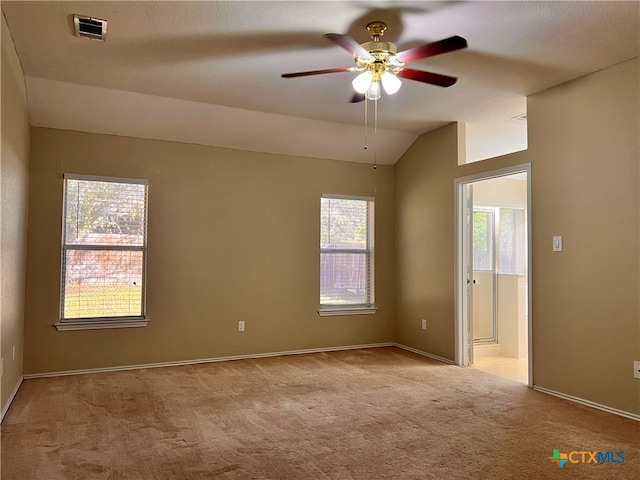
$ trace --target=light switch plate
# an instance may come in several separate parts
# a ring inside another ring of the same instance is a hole
[[[563,251],[563,240],[562,236],[553,236],[553,251],[555,252],[559,252]]]

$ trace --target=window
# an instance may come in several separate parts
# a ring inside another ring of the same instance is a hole
[[[145,326],[145,284],[147,205],[147,180],[68,175],[64,176],[64,185],[61,307],[60,323],[57,327],[81,323],[93,325],[87,328],[112,328],[116,326]],[[57,328],[61,330],[76,328]]]
[[[499,273],[518,274],[525,274],[526,270],[526,225],[525,210],[521,208],[499,208]]]
[[[496,271],[502,274],[523,274],[526,270],[526,222],[524,209],[515,207],[497,207],[483,206],[473,211],[473,255],[474,271]]]
[[[320,315],[335,314],[374,313],[374,200],[369,198],[323,195],[321,199],[320,260]]]
[[[482,210],[474,210],[473,215],[473,256],[474,270],[479,271],[492,271],[494,268],[494,236],[495,214],[494,210],[488,209]]]

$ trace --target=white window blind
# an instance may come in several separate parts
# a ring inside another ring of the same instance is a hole
[[[65,175],[64,184],[64,210],[62,268],[61,321],[144,319],[147,211],[147,180]]]
[[[338,306],[373,306],[374,299],[374,200],[369,198],[336,197],[323,195],[321,199],[320,277],[320,304],[327,307]]]
[[[498,230],[499,240],[498,244],[499,256],[499,260],[498,269],[499,273],[518,274],[524,274],[526,270],[526,227],[525,210],[521,208],[500,208],[499,213],[499,226]]]
[[[503,207],[481,206],[473,212],[473,255],[474,271],[495,271],[507,274],[523,274],[526,270],[526,212],[523,208],[511,207]]]

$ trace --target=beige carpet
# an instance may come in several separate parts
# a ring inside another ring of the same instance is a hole
[[[2,480],[115,479],[487,479],[640,479],[640,423],[529,390],[525,385],[469,368],[452,367],[394,348],[371,349],[87,375],[25,380],[2,426]],[[567,453],[573,451],[624,451],[625,463],[567,464],[560,468],[549,460],[554,448]]]

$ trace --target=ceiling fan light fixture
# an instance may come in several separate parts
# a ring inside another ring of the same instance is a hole
[[[387,71],[381,75],[381,82],[384,89],[387,94],[391,95],[397,92],[400,88],[402,84],[401,80],[395,75]]]
[[[363,94],[367,92],[372,84],[373,77],[370,71],[365,71],[353,79],[352,83],[353,87],[356,92]]]
[[[366,98],[369,100],[377,100],[381,98],[381,89],[380,82],[378,81],[373,81],[370,86],[367,92]]]

